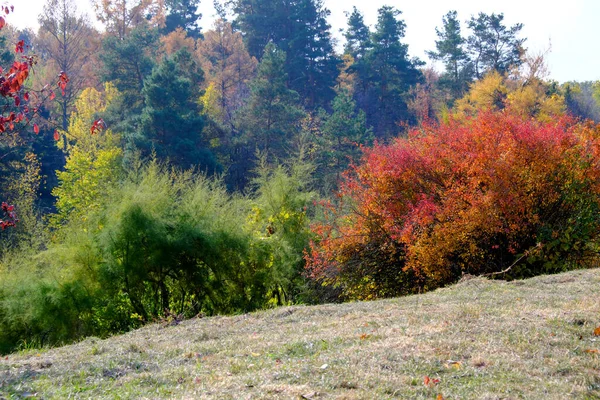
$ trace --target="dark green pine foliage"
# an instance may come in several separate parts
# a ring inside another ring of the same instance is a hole
[[[484,76],[489,72],[495,70],[502,74],[508,72],[511,68],[520,66],[522,63],[521,57],[525,50],[523,46],[526,39],[519,39],[517,36],[521,31],[523,24],[518,23],[509,28],[504,25],[504,16],[502,13],[498,14],[490,14],[480,13],[476,19],[473,15],[468,23],[469,28],[472,30],[472,34],[467,38],[468,49],[474,64],[475,74],[478,79]]]
[[[384,6],[378,10],[378,21],[374,31],[371,35],[370,46],[363,58],[358,58],[348,72],[356,73],[358,82],[356,83],[355,94],[359,107],[366,111],[368,124],[372,126],[377,137],[386,138],[396,135],[400,130],[398,125],[404,122],[411,122],[413,118],[409,112],[405,98],[411,86],[415,85],[423,76],[417,67],[423,64],[418,59],[409,59],[408,52],[408,46],[400,41],[405,36],[405,26],[404,21],[398,18],[401,12],[392,7]]]
[[[429,57],[434,60],[443,61],[446,70],[440,79],[440,84],[450,90],[453,100],[462,97],[466,91],[473,75],[472,64],[465,48],[466,40],[461,34],[460,22],[458,19],[456,11],[449,11],[443,18],[443,26],[441,30],[436,27],[436,32],[439,40],[436,40],[436,51],[432,51],[428,52]]]
[[[337,188],[342,172],[348,169],[351,163],[358,162],[362,153],[361,146],[368,146],[372,144],[373,138],[372,130],[367,127],[365,111],[357,110],[356,104],[349,93],[342,91],[332,101],[332,114],[321,113],[323,122],[317,148],[317,168],[316,175],[323,193],[329,193]]]
[[[175,31],[179,27],[185,30],[188,36],[195,39],[202,38],[201,28],[198,23],[202,16],[202,14],[198,13],[198,7],[200,3],[200,0],[167,0],[165,3],[167,10],[167,14],[165,20],[165,26],[163,30],[165,34]]]
[[[329,11],[323,5],[322,0],[236,0],[233,9],[236,15],[235,25],[243,34],[249,53],[260,59],[267,45],[270,41],[286,53],[285,70],[288,76],[288,86],[299,93],[307,108],[312,109],[328,105],[335,95],[333,88],[336,83],[340,61],[334,52],[330,28],[326,21]]]
[[[109,36],[103,41],[100,56],[102,62],[101,71],[101,77],[103,81],[112,81],[122,96],[112,104],[103,117],[113,131],[130,134],[136,130],[136,126],[139,125],[139,116],[144,106],[144,97],[142,93],[144,81],[151,73],[155,65],[155,61],[159,45],[159,33],[156,29],[152,29],[143,25],[136,28],[124,39],[120,39],[116,36]]]
[[[249,100],[246,106],[241,112],[239,117],[245,133],[246,141],[262,152],[267,152],[279,158],[284,158],[289,151],[291,142],[300,130],[300,122],[305,114],[299,103],[300,99],[297,92],[287,87],[287,75],[284,70],[286,54],[274,44],[270,42],[265,48],[264,54],[258,67],[257,76],[250,84],[251,91]]]
[[[346,40],[346,43],[344,47],[344,53],[352,56],[356,60],[363,59],[371,46],[370,36],[371,32],[364,22],[364,18],[357,8],[353,6],[353,11],[348,17],[348,29],[343,33]]]
[[[204,171],[213,172],[217,166],[212,154],[206,147],[202,135],[204,124],[204,118],[201,114],[201,107],[197,100],[200,95],[200,84],[203,78],[202,72],[187,50],[183,49],[171,57],[167,57],[153,70],[151,75],[145,80],[142,94],[145,100],[145,106],[142,113],[138,134],[134,139],[134,144],[148,156],[153,151],[158,158],[163,160],[168,159],[172,165],[182,168],[198,167]]]

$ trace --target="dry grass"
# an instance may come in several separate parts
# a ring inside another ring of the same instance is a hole
[[[414,399],[531,399],[600,398],[600,353],[600,338],[593,335],[594,328],[600,324],[600,268],[507,283],[476,278],[428,294],[375,302],[309,307],[288,307],[245,315],[188,320],[176,326],[153,325],[125,335],[105,340],[90,338],[78,344],[55,349],[18,353],[0,361],[0,398],[18,398],[35,395],[46,399],[85,398],[121,398],[252,399],[256,398],[329,399],[407,398]],[[429,387],[424,384],[425,375],[431,378]]]

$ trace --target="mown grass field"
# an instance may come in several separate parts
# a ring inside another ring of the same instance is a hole
[[[80,343],[55,349],[30,350],[8,356],[0,361],[0,399],[35,397],[47,399],[85,398],[94,399],[140,398],[231,399],[511,399],[600,399],[600,337],[593,332],[600,324],[600,268],[506,283],[476,278],[427,294],[374,302],[289,307],[237,316],[194,319],[175,324],[154,324],[128,334],[104,340],[89,338]]]

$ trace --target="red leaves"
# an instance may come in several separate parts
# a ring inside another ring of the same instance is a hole
[[[39,127],[36,122],[35,124],[34,122],[33,126],[34,132],[36,135],[39,134]]]
[[[0,219],[0,229],[4,230],[8,227],[14,227],[18,221],[13,205],[9,205],[5,202],[2,202],[0,209],[1,209],[3,215],[3,219]]]
[[[342,203],[328,222],[312,228],[317,239],[305,254],[308,275],[325,282],[343,287],[348,297],[361,299],[410,293],[423,286],[433,288],[459,279],[462,270],[477,274],[503,270],[525,254],[520,264],[524,269],[536,262],[536,268],[546,268],[549,260],[558,260],[564,255],[585,259],[586,244],[600,232],[600,224],[586,212],[600,205],[600,126],[581,125],[566,117],[546,123],[525,119],[505,113],[481,113],[475,117],[461,121],[452,119],[445,124],[426,124],[388,146],[378,145],[366,151],[359,165],[347,173],[341,185]],[[539,241],[545,245],[534,253],[528,253]],[[569,221],[579,221],[575,230]],[[552,232],[560,232],[560,237],[551,237]],[[571,250],[576,244],[578,252]]]
[[[20,40],[16,45],[15,48],[15,52],[18,53],[23,53],[24,51],[24,40]]]
[[[101,118],[94,121],[90,129],[90,133],[93,135],[105,129],[106,129],[106,125],[104,121]]]
[[[440,383],[440,379],[434,378],[430,378],[429,376],[425,376],[423,380],[424,385],[428,387],[432,387],[439,383]]]
[[[57,85],[61,90],[63,96],[65,96],[65,92],[67,84],[69,81],[69,79],[64,71],[59,72],[58,81]]]
[[[5,18],[1,16],[0,17],[0,30],[3,29],[6,24]]]
[[[594,329],[593,334],[595,336],[600,336],[600,326],[598,326],[598,327]]]
[[[55,141],[59,141],[60,140],[60,136],[58,130],[55,130],[54,133],[53,137]]]

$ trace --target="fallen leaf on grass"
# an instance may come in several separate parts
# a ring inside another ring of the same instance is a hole
[[[360,335],[360,339],[363,340],[368,339],[371,335],[364,333]]]
[[[596,354],[600,354],[600,350],[596,349],[585,349],[584,351],[585,353]]]
[[[425,376],[423,381],[425,386],[429,387],[433,387],[434,386],[440,382],[440,379],[434,378],[433,379],[428,376]]]
[[[600,336],[600,326],[598,326],[594,331],[594,333],[593,331],[594,336]]]
[[[456,361],[448,360],[446,364],[445,365],[446,368],[451,369],[449,368],[460,369],[462,366],[462,362],[458,361]]]
[[[442,394],[439,394],[436,396],[436,400],[444,400],[444,398]]]

